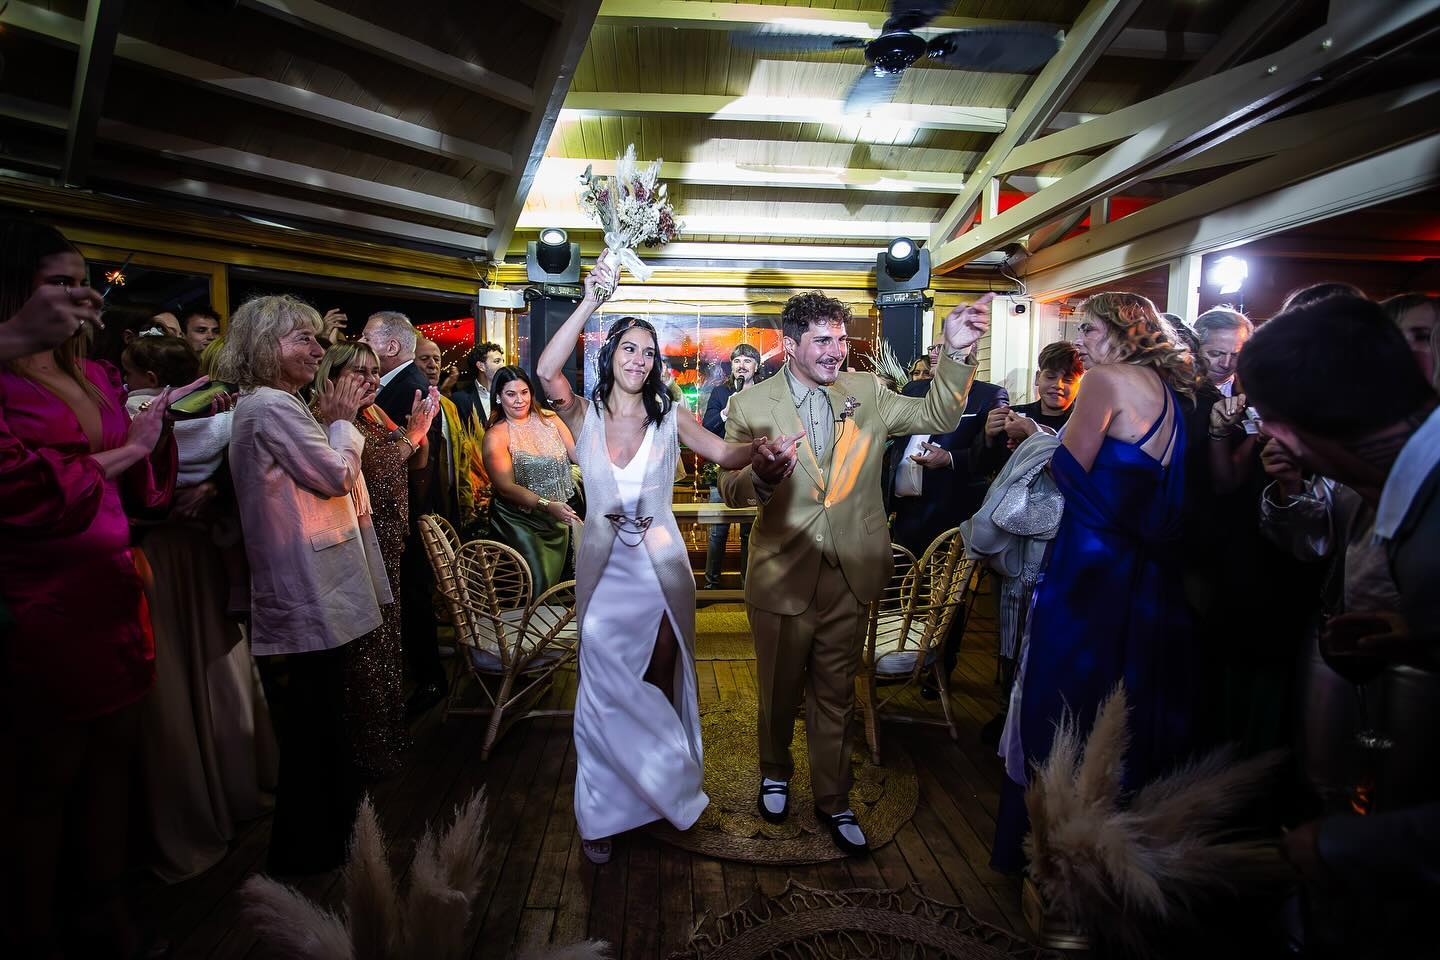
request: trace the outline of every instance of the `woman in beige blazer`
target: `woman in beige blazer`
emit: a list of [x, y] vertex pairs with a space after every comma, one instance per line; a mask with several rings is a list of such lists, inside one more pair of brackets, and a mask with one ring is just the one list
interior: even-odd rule
[[297, 392], [313, 380], [324, 351], [317, 338], [322, 320], [313, 308], [287, 295], [248, 300], [233, 316], [218, 364], [218, 379], [239, 384], [242, 393], [234, 411], [229, 457], [251, 572], [251, 645], [255, 657], [286, 655], [287, 674], [276, 713], [281, 757], [268, 869], [273, 874], [313, 874], [342, 865], [359, 795], [359, 780], [350, 761], [343, 728], [344, 645], [381, 624], [380, 606], [393, 600], [370, 519], [369, 499], [360, 468], [364, 439], [353, 423], [367, 390], [362, 378], [348, 374], [320, 389], [315, 416]]

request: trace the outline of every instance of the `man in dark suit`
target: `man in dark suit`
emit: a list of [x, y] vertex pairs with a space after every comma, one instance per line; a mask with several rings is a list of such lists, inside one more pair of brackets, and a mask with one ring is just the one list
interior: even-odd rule
[[[762, 359], [758, 349], [752, 345], [743, 343], [735, 347], [731, 355], [731, 376], [711, 392], [703, 418], [704, 427], [722, 439], [725, 435], [729, 401], [734, 394], [758, 382], [761, 376]], [[730, 524], [711, 524], [709, 530], [705, 575], [705, 589], [719, 589], [724, 555]], [[752, 524], [743, 522], [740, 526], [740, 567], [742, 588], [748, 560], [748, 543]], [[717, 482], [710, 490], [710, 501], [718, 504], [723, 502]]]
[[498, 344], [491, 342], [483, 342], [468, 352], [465, 359], [465, 366], [473, 378], [473, 382], [452, 391], [451, 398], [459, 412], [461, 423], [470, 430], [472, 416], [477, 419], [482, 427], [486, 425], [491, 411], [490, 396], [492, 378], [505, 363], [504, 352]]
[[[961, 420], [954, 431], [927, 437], [914, 435], [892, 443], [889, 455], [893, 460], [885, 475], [891, 479], [890, 509], [895, 513], [891, 534], [892, 541], [906, 547], [918, 558], [935, 537], [967, 520], [981, 505], [988, 487], [988, 479], [970, 472], [969, 451], [974, 438], [980, 435], [989, 412], [1008, 403], [1008, 393], [1003, 386], [977, 380], [972, 384]], [[944, 645], [945, 670], [953, 673], [965, 625], [958, 611]], [[901, 390], [903, 396], [925, 397], [933, 380], [913, 380]], [[921, 692], [929, 699], [939, 695], [929, 679]], [[939, 352], [932, 348], [932, 357]]]
[[[458, 519], [457, 493], [448, 481], [451, 472], [446, 461], [442, 417], [435, 417], [427, 435], [429, 454], [425, 469], [410, 472], [410, 524], [401, 565], [402, 643], [417, 686], [406, 706], [411, 716], [422, 713], [441, 701], [448, 691], [448, 680], [441, 661], [433, 603], [434, 577], [417, 527], [420, 515], [438, 512], [453, 523]], [[417, 394], [426, 395], [431, 385], [424, 371], [414, 363], [418, 333], [405, 315], [394, 311], [384, 311], [371, 315], [360, 339], [377, 352], [382, 376], [376, 402], [395, 423], [403, 425], [409, 417]]]
[[[912, 436], [892, 444], [893, 465], [886, 471], [891, 480], [890, 508], [895, 514], [891, 538], [918, 557], [936, 536], [969, 518], [983, 501], [989, 479], [971, 473], [968, 454], [974, 438], [981, 433], [989, 411], [1008, 402], [1008, 392], [999, 385], [978, 381], [972, 384], [964, 413], [955, 431], [931, 436]], [[901, 392], [904, 396], [924, 397], [930, 388], [931, 380], [919, 380], [908, 383]]]

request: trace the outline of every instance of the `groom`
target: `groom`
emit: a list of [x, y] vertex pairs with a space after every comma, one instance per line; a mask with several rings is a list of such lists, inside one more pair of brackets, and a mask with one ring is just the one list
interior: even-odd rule
[[853, 707], [853, 685], [863, 642], [866, 605], [880, 595], [892, 571], [890, 540], [880, 483], [887, 438], [953, 432], [961, 418], [976, 368], [960, 362], [988, 328], [990, 293], [953, 311], [944, 321], [945, 350], [925, 398], [904, 397], [885, 388], [872, 373], [845, 373], [849, 311], [844, 304], [815, 291], [791, 297], [781, 315], [786, 361], [780, 374], [732, 398], [726, 432], [728, 442], [805, 433], [803, 440], [779, 450], [763, 447], [745, 469], [721, 472], [721, 491], [727, 505], [760, 507], [752, 532], [745, 598], [756, 647], [760, 697], [758, 730], [761, 783], [758, 805], [764, 819], [775, 824], [788, 817], [793, 719], [803, 689], [806, 697], [806, 728], [816, 813], [842, 851], [852, 855], [868, 851], [868, 843], [848, 803], [851, 782], [849, 726]]

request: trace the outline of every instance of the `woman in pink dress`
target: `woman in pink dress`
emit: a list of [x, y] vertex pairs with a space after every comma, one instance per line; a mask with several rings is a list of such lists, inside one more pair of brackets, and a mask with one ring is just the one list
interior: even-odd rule
[[[132, 421], [119, 375], [112, 367], [83, 360], [83, 331], [56, 348], [12, 360], [0, 367], [0, 595], [14, 622], [0, 634], [0, 694], [6, 709], [5, 741], [13, 745], [5, 777], [15, 839], [4, 853], [13, 886], [5, 900], [13, 915], [7, 929], [19, 943], [10, 956], [51, 956], [57, 953], [54, 907], [65, 845], [84, 852], [65, 884], [67, 901], [79, 905], [65, 924], [71, 938], [127, 954], [138, 945], [116, 885], [125, 863], [130, 776], [140, 701], [153, 683], [153, 651], [140, 581], [131, 558], [127, 511], [163, 510], [172, 496], [177, 467], [175, 447], [166, 426], [167, 389]], [[84, 288], [86, 263], [73, 246], [51, 227], [6, 224], [0, 259], [0, 315], [10, 317], [40, 287]]]

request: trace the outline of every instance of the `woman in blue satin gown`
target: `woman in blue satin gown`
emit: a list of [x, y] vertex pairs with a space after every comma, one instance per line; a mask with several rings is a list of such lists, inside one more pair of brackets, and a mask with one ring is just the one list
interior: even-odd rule
[[1173, 331], [1146, 298], [1124, 292], [1094, 295], [1081, 308], [1077, 344], [1088, 370], [1050, 469], [1065, 498], [1064, 515], [1033, 599], [1025, 651], [1000, 749], [1006, 765], [992, 856], [993, 867], [1010, 873], [1024, 866], [1021, 843], [1029, 827], [1023, 797], [1031, 765], [1048, 757], [1057, 722], [1068, 709], [1084, 732], [1088, 732], [1100, 704], [1122, 679], [1128, 692], [1131, 745], [1125, 761], [1127, 789], [1136, 789], [1185, 758], [1190, 747], [1195, 675], [1193, 637], [1177, 564], [1184, 479], [1185, 431], [1180, 396], [1193, 397], [1194, 375], [1191, 354], [1176, 343]]

